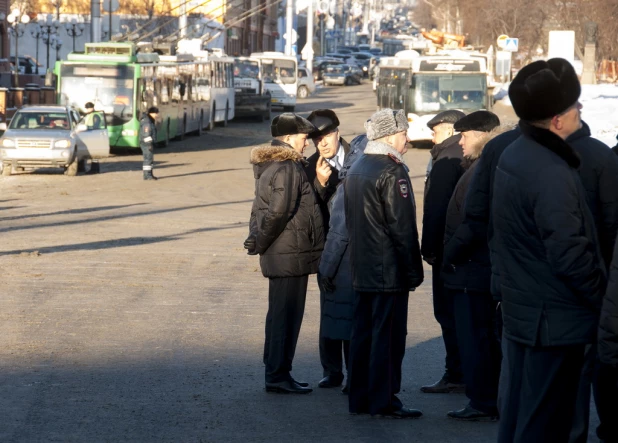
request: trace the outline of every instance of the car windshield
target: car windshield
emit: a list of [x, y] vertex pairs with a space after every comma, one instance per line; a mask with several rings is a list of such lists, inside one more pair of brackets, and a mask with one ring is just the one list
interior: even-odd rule
[[420, 75], [416, 74], [414, 84], [414, 108], [415, 112], [432, 112], [450, 109], [471, 110], [476, 110], [484, 108], [485, 104], [486, 86], [486, 80], [484, 75]]
[[134, 71], [133, 66], [115, 65], [62, 64], [61, 69], [60, 103], [80, 109], [88, 101], [95, 103], [96, 107], [105, 110], [108, 125], [121, 125], [130, 121], [134, 114], [134, 94], [135, 90]]
[[245, 60], [235, 60], [234, 65], [234, 76], [239, 77], [250, 78], [257, 79], [259, 75], [259, 65], [257, 61]]
[[262, 59], [262, 78], [265, 83], [295, 84], [297, 80], [296, 75], [296, 64], [293, 60], [271, 59]]
[[16, 113], [10, 122], [9, 129], [56, 129], [71, 129], [70, 122], [67, 112], [52, 112], [48, 111], [44, 112], [39, 112], [21, 111]]

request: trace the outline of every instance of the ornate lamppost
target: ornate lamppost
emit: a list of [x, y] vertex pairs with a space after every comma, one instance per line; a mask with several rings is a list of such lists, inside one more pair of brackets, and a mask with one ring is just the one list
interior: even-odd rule
[[19, 65], [18, 42], [20, 37], [24, 35], [25, 30], [25, 26], [30, 20], [29, 16], [25, 14], [22, 15], [19, 9], [14, 9], [11, 14], [7, 17], [7, 21], [9, 24], [9, 33], [14, 37], [15, 41], [15, 58], [14, 69], [15, 67], [14, 76], [14, 86], [19, 86]]
[[47, 47], [46, 68], [49, 72], [49, 61], [50, 45], [52, 44], [60, 26], [59, 21], [54, 21], [52, 16], [49, 13], [46, 18], [45, 22], [39, 25], [41, 29], [41, 37], [43, 41]]
[[51, 44], [53, 49], [55, 49], [56, 53], [56, 61], [60, 61], [60, 54], [59, 52], [61, 48], [63, 43], [61, 39], [56, 35], [52, 37], [52, 42]]
[[43, 34], [40, 25], [37, 23], [33, 23], [31, 24], [35, 25], [30, 27], [30, 33], [32, 37], [36, 40], [36, 64], [37, 62], [36, 70], [36, 74], [39, 75], [39, 40], [42, 38]]
[[75, 37], [80, 36], [83, 34], [85, 27], [84, 23], [77, 23], [77, 21], [74, 17], [70, 22], [65, 23], [65, 28], [67, 32], [68, 36], [72, 37], [73, 48], [73, 52], [75, 52]]

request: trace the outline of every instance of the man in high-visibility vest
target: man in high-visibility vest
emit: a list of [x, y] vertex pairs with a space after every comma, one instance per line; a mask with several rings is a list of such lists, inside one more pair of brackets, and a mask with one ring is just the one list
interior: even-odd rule
[[85, 103], [85, 110], [84, 123], [87, 125], [88, 129], [101, 129], [101, 116], [97, 113], [94, 112], [95, 105], [91, 102]]

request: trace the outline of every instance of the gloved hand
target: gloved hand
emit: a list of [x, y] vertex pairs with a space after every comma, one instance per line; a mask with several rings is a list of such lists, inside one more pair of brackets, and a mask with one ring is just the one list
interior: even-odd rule
[[256, 240], [255, 236], [250, 236], [245, 240], [244, 244], [244, 248], [248, 250], [247, 254], [250, 255], [257, 255], [257, 252], [255, 251], [256, 245]]
[[334, 292], [336, 288], [336, 286], [335, 286], [332, 278], [323, 276], [322, 275], [318, 275], [319, 284], [322, 289], [327, 292]]

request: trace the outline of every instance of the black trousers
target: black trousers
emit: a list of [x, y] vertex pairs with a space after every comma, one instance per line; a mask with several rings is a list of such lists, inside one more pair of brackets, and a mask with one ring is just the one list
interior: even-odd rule
[[585, 352], [585, 358], [579, 383], [576, 405], [571, 431], [569, 439], [569, 443], [586, 443], [588, 439], [590, 408], [591, 393], [597, 359], [596, 350], [596, 345], [586, 345]]
[[408, 291], [395, 293], [356, 293], [354, 303], [354, 314], [350, 344], [349, 387], [349, 412], [354, 413], [369, 413], [374, 415], [400, 409], [403, 405], [396, 395], [401, 389], [401, 367], [404, 355], [407, 330], [408, 300]]
[[148, 177], [153, 175], [153, 168], [154, 158], [153, 147], [148, 148], [148, 147], [141, 146], [143, 157], [143, 172], [144, 178]]
[[453, 298], [455, 317], [456, 332], [463, 373], [463, 379], [466, 385], [466, 394], [470, 401], [470, 406], [478, 410], [491, 414], [497, 413], [497, 401], [501, 359], [501, 353], [499, 341], [495, 333], [496, 309], [497, 302], [493, 300], [489, 293], [471, 293], [447, 289]]
[[291, 378], [292, 363], [304, 314], [308, 276], [301, 277], [269, 278], [269, 305], [265, 327], [264, 364], [266, 368], [265, 375], [265, 382], [270, 383], [282, 382]]
[[572, 424], [582, 368], [584, 361], [585, 345], [578, 345], [547, 347], [531, 347], [513, 341], [503, 335], [503, 350], [505, 357], [502, 367], [499, 406], [500, 417], [498, 443], [517, 443], [548, 442], [557, 443], [568, 442]]
[[441, 259], [438, 264], [432, 265], [432, 284], [434, 315], [441, 327], [446, 353], [445, 364], [447, 377], [450, 382], [457, 383], [462, 382], [463, 378], [461, 366], [461, 361], [458, 347], [453, 304], [453, 298], [447, 294], [440, 275]]
[[604, 364], [597, 361], [595, 377], [594, 390], [595, 403], [601, 423], [597, 429], [597, 436], [601, 439], [608, 443], [618, 443], [618, 369]]
[[333, 339], [326, 338], [320, 335], [319, 340], [319, 351], [320, 359], [323, 369], [323, 377], [329, 376], [343, 379], [343, 365], [345, 361], [345, 367], [348, 368], [349, 362], [349, 340]]

